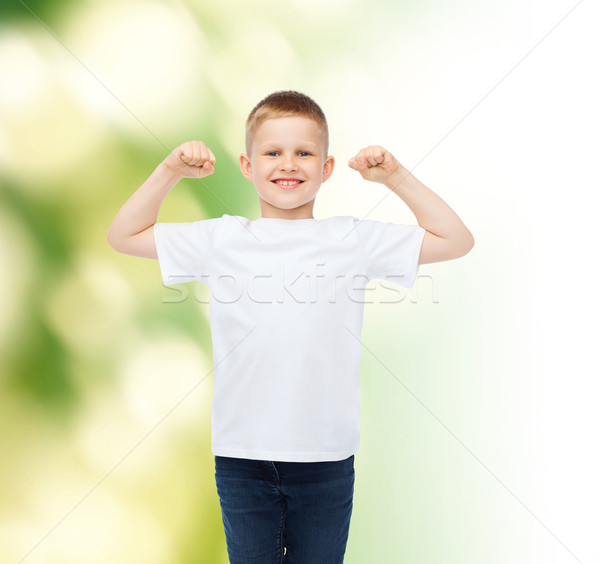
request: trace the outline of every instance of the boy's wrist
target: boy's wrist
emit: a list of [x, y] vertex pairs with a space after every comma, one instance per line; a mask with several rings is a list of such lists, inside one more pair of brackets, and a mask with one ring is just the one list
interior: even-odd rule
[[156, 170], [158, 174], [160, 174], [167, 182], [172, 183], [170, 182], [176, 183], [183, 178], [183, 175], [174, 170], [168, 166], [164, 160], [158, 166]]
[[411, 181], [414, 177], [408, 169], [401, 165], [399, 165], [397, 169], [389, 176], [385, 183], [385, 184], [391, 191], [397, 192], [402, 189], [406, 188]]

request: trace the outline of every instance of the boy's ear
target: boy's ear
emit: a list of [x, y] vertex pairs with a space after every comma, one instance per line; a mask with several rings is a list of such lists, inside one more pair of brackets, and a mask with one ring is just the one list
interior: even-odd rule
[[328, 156], [324, 165], [323, 170], [323, 175], [322, 182], [325, 182], [331, 175], [333, 171], [335, 164], [335, 160], [333, 156]]
[[253, 182], [253, 177], [250, 160], [247, 154], [241, 154], [239, 162], [241, 171], [243, 175], [248, 181]]

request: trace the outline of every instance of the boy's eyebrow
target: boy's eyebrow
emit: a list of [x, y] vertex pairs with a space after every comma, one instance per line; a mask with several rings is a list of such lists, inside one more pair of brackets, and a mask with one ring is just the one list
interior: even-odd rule
[[[318, 143], [314, 143], [311, 141], [298, 141], [300, 142], [296, 143], [297, 148], [310, 146], [311, 147], [318, 147], [319, 145]], [[264, 143], [258, 146], [261, 150], [278, 148], [279, 147], [279, 143]]]
[[[301, 146], [308, 146], [306, 145], [318, 146], [318, 144], [314, 142], [310, 141], [300, 141], [296, 143], [296, 145]], [[279, 146], [279, 143], [275, 142], [265, 142], [260, 145], [262, 148], [271, 147], [275, 147]]]

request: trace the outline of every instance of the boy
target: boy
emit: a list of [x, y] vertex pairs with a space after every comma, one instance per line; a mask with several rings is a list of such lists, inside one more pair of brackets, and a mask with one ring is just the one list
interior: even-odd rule
[[171, 153], [120, 209], [108, 233], [108, 241], [118, 252], [158, 259], [164, 285], [195, 280], [205, 281], [211, 291], [210, 314], [215, 374], [212, 414], [212, 450], [215, 457], [215, 475], [230, 562], [237, 564], [289, 562], [311, 564], [343, 562], [351, 517], [354, 479], [354, 457], [359, 445], [359, 370], [364, 288], [372, 278], [391, 278], [405, 287], [412, 287], [420, 264], [449, 260], [465, 255], [474, 245], [472, 234], [444, 201], [415, 178], [382, 146], [368, 146], [347, 162], [367, 180], [383, 183], [403, 199], [418, 219], [418, 225], [399, 225], [349, 217], [313, 218], [314, 201], [321, 184], [331, 176], [336, 161], [328, 153], [328, 126], [322, 110], [312, 99], [296, 91], [280, 91], [266, 97], [251, 111], [246, 124], [246, 153], [240, 156], [240, 171], [257, 189], [262, 216], [256, 220], [230, 215], [188, 223], [156, 223], [159, 209], [165, 196], [182, 177], [202, 178], [213, 173], [216, 160], [209, 148], [199, 141], [186, 142]]

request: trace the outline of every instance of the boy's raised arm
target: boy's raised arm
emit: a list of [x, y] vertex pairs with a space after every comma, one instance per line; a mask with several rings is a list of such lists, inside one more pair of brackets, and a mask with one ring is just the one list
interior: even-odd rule
[[397, 161], [393, 155], [380, 146], [369, 146], [360, 151], [348, 161], [349, 166], [360, 173], [366, 180], [382, 183], [399, 196], [409, 207], [417, 219], [419, 225], [426, 230], [418, 259], [419, 264], [447, 261], [463, 256], [469, 252], [474, 245], [474, 238], [455, 211], [439, 196], [422, 183]]
[[116, 251], [135, 256], [157, 259], [153, 228], [157, 220], [159, 209], [165, 197], [181, 178], [202, 178], [214, 173], [215, 156], [201, 141], [191, 141], [183, 144], [170, 153], [120, 209], [108, 231], [107, 240]]

